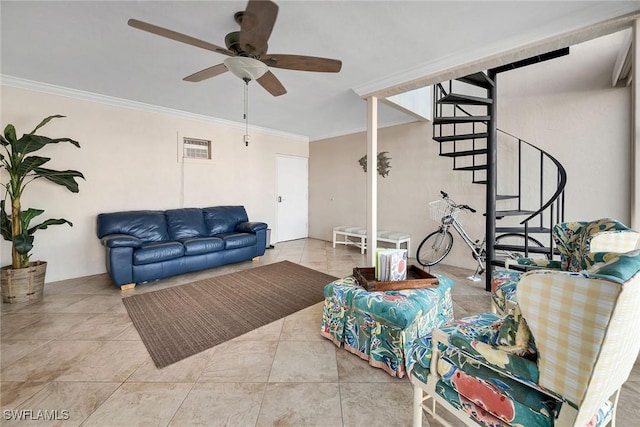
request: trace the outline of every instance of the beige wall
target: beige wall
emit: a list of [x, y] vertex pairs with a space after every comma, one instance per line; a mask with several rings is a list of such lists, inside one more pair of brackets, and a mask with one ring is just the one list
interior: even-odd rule
[[[44, 208], [46, 217], [63, 217], [73, 222], [74, 227], [58, 226], [37, 232], [32, 260], [48, 260], [47, 282], [105, 272], [104, 251], [97, 238], [95, 227], [96, 215], [101, 212], [141, 209], [162, 209], [183, 207], [200, 207], [227, 204], [245, 204], [250, 220], [266, 221], [272, 229], [272, 242], [277, 240], [275, 195], [276, 189], [276, 153], [308, 157], [308, 143], [305, 138], [251, 130], [251, 142], [248, 148], [243, 142], [244, 129], [162, 114], [109, 105], [2, 85], [2, 103], [1, 122], [14, 124], [19, 134], [31, 131], [42, 118], [54, 114], [62, 114], [68, 117], [50, 123], [41, 131], [45, 135], [70, 137], [80, 142], [81, 149], [65, 144], [48, 147], [41, 154], [51, 156], [50, 167], [60, 169], [75, 169], [84, 173], [86, 181], [80, 181], [80, 192], [76, 194], [46, 182], [32, 184], [23, 198], [23, 207]], [[214, 160], [209, 163], [179, 163], [177, 159], [177, 141], [184, 136], [212, 140]], [[1, 265], [10, 264], [10, 244], [2, 240]]]
[[499, 74], [498, 127], [531, 142], [555, 156], [567, 170], [566, 205], [565, 218], [569, 220], [585, 220], [603, 217], [611, 217], [630, 224], [630, 164], [631, 92], [629, 87], [612, 88], [611, 78], [618, 47], [624, 38], [621, 32], [571, 47], [568, 56], [516, 70]]
[[[592, 219], [609, 216], [628, 223], [630, 219], [629, 193], [630, 189], [629, 155], [630, 109], [630, 88], [612, 88], [610, 82], [615, 50], [610, 48], [619, 35], [614, 35], [572, 47], [570, 56], [499, 74], [498, 127], [539, 146], [558, 158], [568, 171], [568, 178], [565, 220]], [[420, 241], [436, 224], [429, 219], [426, 204], [438, 198], [440, 189], [446, 191], [459, 203], [467, 203], [480, 212], [466, 217], [472, 237], [484, 236], [484, 186], [471, 184], [470, 172], [453, 172], [451, 160], [437, 156], [438, 144], [432, 140], [431, 122], [396, 126], [379, 130], [379, 151], [390, 151], [392, 170], [387, 178], [378, 178], [378, 227], [410, 232], [412, 239], [412, 257]], [[310, 236], [331, 241], [331, 229], [337, 225], [366, 225], [366, 195], [365, 174], [356, 161], [366, 152], [366, 135], [362, 133], [310, 143]], [[471, 267], [475, 266], [465, 245], [458, 239], [446, 263], [453, 265]]]
[[[437, 156], [438, 144], [432, 140], [431, 122], [421, 122], [380, 129], [378, 136], [378, 151], [389, 151], [391, 167], [388, 177], [378, 177], [378, 228], [407, 232], [412, 238], [412, 257], [422, 238], [437, 225], [429, 217], [428, 202], [440, 199], [440, 190], [444, 190], [459, 203], [466, 203], [483, 213], [485, 200], [485, 186], [471, 184], [471, 172], [452, 172], [452, 159]], [[309, 236], [315, 238], [332, 241], [332, 227], [339, 225], [349, 225], [366, 226], [366, 174], [357, 162], [366, 152], [366, 133], [359, 133], [310, 143], [310, 205]], [[449, 264], [470, 267], [474, 266], [473, 260], [469, 261], [468, 248], [459, 240], [448, 260]], [[468, 230], [473, 237], [480, 238], [484, 235], [484, 222], [481, 213], [467, 215]]]

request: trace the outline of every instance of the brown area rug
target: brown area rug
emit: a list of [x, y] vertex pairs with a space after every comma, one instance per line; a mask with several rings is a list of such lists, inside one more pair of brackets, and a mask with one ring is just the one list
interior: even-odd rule
[[272, 264], [187, 284], [123, 298], [123, 302], [156, 366], [161, 368], [183, 359], [324, 300], [322, 287], [337, 278], [287, 261]]

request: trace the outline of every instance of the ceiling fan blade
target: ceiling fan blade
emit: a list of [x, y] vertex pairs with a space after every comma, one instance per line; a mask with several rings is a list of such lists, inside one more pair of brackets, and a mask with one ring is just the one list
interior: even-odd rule
[[271, 71], [267, 71], [263, 76], [257, 79], [257, 82], [270, 93], [274, 96], [279, 96], [288, 93], [284, 87], [281, 83]]
[[255, 0], [250, 0], [244, 13], [242, 16], [239, 42], [242, 49], [247, 52], [266, 52], [267, 43], [275, 23], [278, 11], [278, 6], [271, 1]]
[[158, 35], [177, 41], [208, 50], [230, 56], [234, 56], [234, 53], [224, 48], [202, 40], [158, 26], [134, 19], [128, 19], [128, 25], [134, 28], [149, 32]]
[[186, 77], [182, 79], [190, 82], [199, 82], [216, 76], [228, 71], [227, 67], [222, 63], [211, 67], [209, 67]]
[[305, 71], [328, 72], [339, 72], [343, 63], [339, 60], [325, 58], [297, 55], [270, 54], [260, 58], [260, 60], [269, 66], [278, 68]]

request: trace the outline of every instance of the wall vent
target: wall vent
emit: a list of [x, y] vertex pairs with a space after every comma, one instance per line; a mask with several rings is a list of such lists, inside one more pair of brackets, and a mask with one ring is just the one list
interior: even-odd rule
[[184, 137], [183, 142], [183, 159], [192, 159], [207, 160], [211, 159], [211, 140], [204, 140]]

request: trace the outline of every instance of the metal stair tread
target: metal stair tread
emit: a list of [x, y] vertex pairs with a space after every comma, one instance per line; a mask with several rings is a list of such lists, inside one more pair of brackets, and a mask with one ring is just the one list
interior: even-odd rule
[[517, 195], [497, 195], [496, 198], [496, 200], [506, 200], [513, 199], [517, 199], [520, 197]]
[[508, 216], [512, 216], [529, 215], [535, 212], [536, 211], [528, 210], [519, 210], [515, 209], [517, 210], [497, 210], [496, 213], [496, 217]]
[[460, 171], [470, 171], [481, 170], [485, 170], [487, 169], [487, 165], [485, 164], [481, 165], [474, 165], [470, 166], [458, 167], [453, 168], [453, 170]]
[[442, 117], [435, 117], [433, 120], [433, 124], [452, 124], [484, 122], [488, 122], [491, 118], [488, 116], [444, 116]]
[[495, 82], [490, 78], [483, 72], [478, 72], [456, 79], [456, 80], [487, 89], [495, 87]]
[[[524, 227], [496, 227], [496, 233], [512, 233], [525, 234], [525, 230]], [[528, 233], [550, 233], [552, 229], [545, 227], [528, 227]]]
[[453, 104], [476, 105], [489, 105], [493, 103], [493, 100], [491, 99], [479, 97], [474, 96], [452, 93], [447, 95], [446, 95], [437, 101], [437, 103], [444, 104]]
[[443, 142], [464, 140], [487, 138], [489, 133], [483, 132], [481, 133], [477, 133], [465, 134], [456, 135], [440, 136], [434, 137], [432, 138], [438, 142]]
[[[498, 244], [494, 244], [494, 249], [500, 249], [509, 251], [514, 252], [518, 252], [524, 254], [525, 252], [525, 247], [521, 245]], [[527, 251], [530, 253], [542, 254], [549, 253], [550, 249], [549, 247], [529, 246]]]
[[448, 157], [461, 157], [487, 154], [488, 150], [485, 148], [483, 149], [470, 150], [460, 151], [454, 152], [442, 153], [438, 154], [441, 156]]

